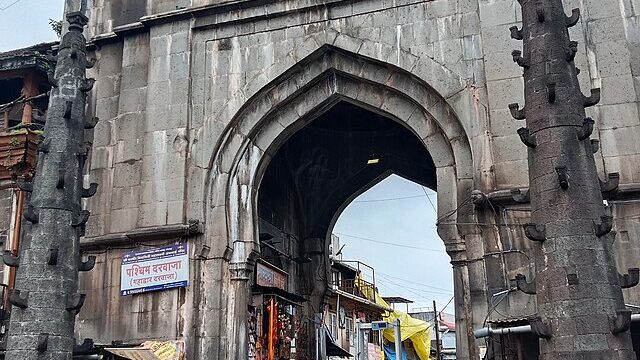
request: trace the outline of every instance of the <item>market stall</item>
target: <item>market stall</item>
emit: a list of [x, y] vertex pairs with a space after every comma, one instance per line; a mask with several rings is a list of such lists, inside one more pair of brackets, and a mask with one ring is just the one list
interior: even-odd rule
[[280, 269], [264, 261], [259, 261], [256, 266], [256, 278], [253, 287], [253, 301], [248, 310], [249, 314], [249, 350], [248, 359], [253, 360], [270, 360], [297, 359], [296, 350], [296, 341], [300, 327], [299, 310], [302, 302], [307, 301], [303, 297], [287, 291], [288, 274]]

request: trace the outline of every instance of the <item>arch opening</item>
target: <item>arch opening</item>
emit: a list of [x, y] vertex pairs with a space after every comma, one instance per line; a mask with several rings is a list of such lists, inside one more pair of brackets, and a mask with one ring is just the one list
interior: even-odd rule
[[[292, 135], [271, 155], [258, 188], [257, 208], [260, 260], [288, 273], [287, 291], [301, 296], [307, 300], [300, 309], [299, 319], [310, 319], [337, 305], [332, 288], [356, 290], [346, 283], [355, 279], [343, 279], [335, 284], [336, 260], [329, 251], [334, 224], [344, 209], [354, 198], [392, 174], [396, 174], [433, 190], [437, 188], [436, 166], [431, 156], [419, 138], [399, 122], [346, 101], [338, 101]], [[370, 320], [379, 320], [384, 310], [360, 304], [346, 310], [362, 309]], [[304, 338], [296, 346], [296, 351], [312, 358], [314, 345]], [[313, 322], [303, 320], [302, 328], [309, 334], [313, 328]], [[252, 303], [258, 308], [264, 301], [263, 295], [259, 293]], [[364, 294], [352, 293], [355, 298], [365, 298]], [[340, 337], [343, 346], [349, 345], [349, 341]]]

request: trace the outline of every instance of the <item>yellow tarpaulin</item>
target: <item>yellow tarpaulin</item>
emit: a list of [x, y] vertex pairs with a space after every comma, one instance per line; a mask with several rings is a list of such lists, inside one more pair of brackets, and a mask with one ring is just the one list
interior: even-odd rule
[[[399, 311], [393, 311], [383, 315], [383, 320], [392, 323], [397, 319], [400, 319], [401, 333], [401, 337], [402, 341], [409, 340], [412, 342], [415, 351], [420, 360], [429, 360], [431, 340], [431, 332], [432, 324], [424, 321], [413, 318], [406, 313]], [[370, 301], [374, 301], [375, 303], [389, 308], [389, 304], [385, 302], [378, 293], [369, 286], [360, 286], [359, 288]], [[394, 331], [393, 328], [382, 331], [385, 339], [393, 343], [395, 339]], [[358, 281], [361, 280], [359, 276]]]

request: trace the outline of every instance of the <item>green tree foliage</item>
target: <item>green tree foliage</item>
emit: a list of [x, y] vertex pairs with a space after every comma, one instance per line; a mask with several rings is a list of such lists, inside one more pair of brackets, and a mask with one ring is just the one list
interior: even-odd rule
[[62, 26], [62, 21], [60, 20], [49, 19], [49, 24], [54, 32], [56, 33], [59, 38], [61, 36]]

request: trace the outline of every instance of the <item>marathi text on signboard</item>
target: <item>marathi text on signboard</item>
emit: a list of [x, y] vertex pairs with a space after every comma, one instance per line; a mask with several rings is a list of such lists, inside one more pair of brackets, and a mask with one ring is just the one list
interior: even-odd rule
[[287, 290], [287, 274], [271, 265], [263, 262], [258, 262], [256, 265], [256, 281], [257, 285], [267, 287], [273, 287], [278, 288], [283, 290]]
[[184, 360], [184, 341], [167, 341], [163, 342], [155, 341], [146, 341], [140, 347], [126, 348], [105, 348], [106, 351], [126, 359], [141, 360]]
[[125, 253], [122, 258], [121, 275], [121, 295], [127, 295], [186, 286], [188, 285], [189, 271], [188, 244], [177, 244], [168, 246], [148, 249], [140, 251], [134, 251]]

